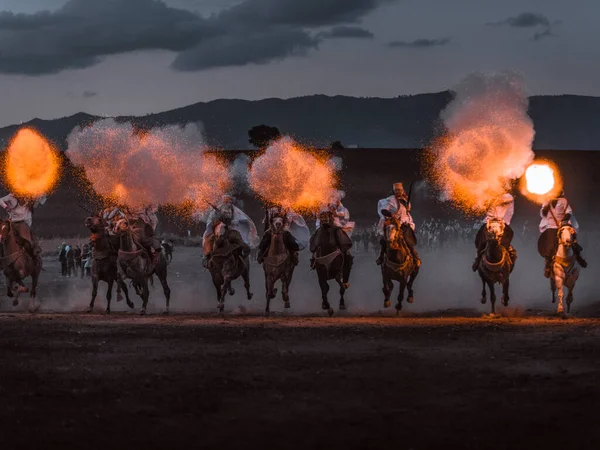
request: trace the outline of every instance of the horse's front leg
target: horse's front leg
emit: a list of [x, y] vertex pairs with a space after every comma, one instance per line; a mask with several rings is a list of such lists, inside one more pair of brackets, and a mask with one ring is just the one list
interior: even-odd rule
[[328, 301], [329, 283], [328, 285], [327, 275], [326, 271], [322, 268], [317, 269], [318, 280], [322, 295], [322, 310], [332, 311], [331, 307]]
[[556, 301], [556, 284], [554, 278], [555, 277], [550, 277], [550, 286], [552, 294], [552, 303], [555, 303]]
[[37, 295], [37, 287], [39, 280], [39, 272], [35, 272], [31, 275], [32, 281], [32, 285], [30, 293], [30, 298], [29, 305], [28, 309], [30, 313], [34, 313], [35, 312], [39, 309], [39, 304], [38, 306], [36, 301]]
[[247, 299], [250, 300], [253, 298], [253, 294], [250, 289], [250, 285], [249, 266], [249, 262], [245, 267], [244, 272], [243, 270], [242, 277], [244, 282], [244, 286], [246, 290], [247, 294]]
[[555, 281], [558, 297], [557, 314], [564, 314], [564, 306], [563, 302], [564, 294], [564, 280], [558, 273], [560, 272], [555, 270], [554, 273]]
[[142, 307], [140, 311], [140, 315], [146, 315], [146, 311], [147, 305], [149, 298], [149, 290], [148, 281], [146, 278], [142, 278], [138, 280], [138, 283], [140, 287], [142, 300]]
[[488, 281], [487, 284], [490, 292], [491, 310], [491, 314], [495, 314], [495, 307], [496, 297], [494, 283], [493, 281]]
[[486, 281], [483, 275], [480, 272], [480, 276], [482, 283], [481, 304], [485, 304], [487, 300], [486, 283]]
[[98, 288], [98, 278], [95, 272], [92, 275], [92, 291], [91, 300], [88, 308], [86, 312], [88, 313], [92, 313], [94, 308], [95, 302], [97, 296]]
[[506, 307], [508, 306], [510, 298], [509, 295], [510, 279], [509, 281], [508, 273], [505, 280], [502, 284], [503, 291], [502, 298], [502, 304]]
[[407, 286], [407, 281], [406, 279], [403, 275], [400, 281], [399, 291], [395, 308], [398, 315], [401, 310], [402, 310], [402, 304], [404, 297], [404, 293]]
[[270, 303], [271, 299], [275, 297], [273, 290], [274, 283], [273, 282], [270, 275], [266, 272], [265, 273], [265, 282], [266, 302], [265, 315], [269, 316], [270, 312]]
[[408, 291], [408, 295], [407, 302], [412, 304], [414, 301], [413, 284], [418, 275], [419, 271], [419, 267], [416, 267], [410, 275], [408, 279], [407, 288]]
[[111, 277], [107, 283], [107, 287], [106, 300], [107, 304], [105, 312], [106, 314], [110, 314], [111, 312], [112, 289], [115, 280]]
[[574, 283], [572, 286], [568, 286], [568, 292], [566, 301], [567, 307], [567, 313], [571, 313], [570, 312], [571, 305], [573, 301], [573, 292], [575, 285], [574, 287]]

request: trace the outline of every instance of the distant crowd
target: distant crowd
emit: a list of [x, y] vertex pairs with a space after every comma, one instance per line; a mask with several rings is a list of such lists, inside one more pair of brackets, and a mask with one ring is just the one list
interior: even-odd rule
[[61, 266], [61, 276], [69, 278], [79, 276], [82, 278], [87, 277], [91, 277], [92, 254], [90, 245], [85, 243], [82, 247], [78, 245], [72, 246], [64, 242], [59, 247], [59, 253], [58, 260]]

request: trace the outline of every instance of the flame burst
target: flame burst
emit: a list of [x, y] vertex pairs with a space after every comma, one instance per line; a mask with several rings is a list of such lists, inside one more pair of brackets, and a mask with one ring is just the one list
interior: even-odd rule
[[329, 203], [336, 193], [336, 186], [338, 181], [335, 162], [316, 155], [303, 148], [289, 137], [285, 137], [270, 145], [263, 154], [254, 160], [249, 173], [249, 183], [254, 192], [265, 201], [303, 212], [315, 211]]
[[520, 178], [534, 157], [532, 146], [534, 134], [533, 124], [527, 113], [528, 100], [520, 79], [511, 73], [489, 76], [474, 74], [467, 78], [456, 90], [456, 97], [441, 114], [448, 133], [436, 140], [429, 152], [429, 178], [441, 189], [444, 200], [450, 200], [458, 207], [466, 211], [473, 212], [484, 210], [487, 204], [510, 189], [512, 180]]
[[119, 124], [110, 118], [82, 130], [73, 131], [69, 137], [67, 154], [74, 164], [84, 167], [86, 175], [96, 192], [107, 200], [133, 207], [137, 207], [149, 204], [176, 205], [193, 202], [197, 209], [205, 210], [209, 207], [206, 202], [216, 202], [229, 187], [230, 182], [227, 168], [215, 155], [207, 153], [208, 149], [203, 143], [202, 129], [196, 124], [190, 124], [185, 127], [171, 126], [153, 129], [143, 133], [133, 129], [131, 123]]
[[562, 179], [557, 166], [552, 162], [545, 160], [536, 160], [529, 166], [521, 180], [521, 192], [531, 200], [541, 204], [557, 196], [562, 189]]
[[6, 183], [15, 194], [36, 198], [51, 192], [55, 187], [59, 179], [60, 173], [60, 162], [57, 149], [38, 132], [29, 128], [21, 128], [11, 141], [3, 160], [3, 174]]

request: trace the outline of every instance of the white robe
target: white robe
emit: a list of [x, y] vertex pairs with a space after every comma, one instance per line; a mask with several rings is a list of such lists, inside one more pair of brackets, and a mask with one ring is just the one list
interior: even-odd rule
[[158, 205], [148, 205], [141, 208], [137, 209], [130, 210], [131, 219], [134, 220], [141, 219], [145, 223], [152, 226], [152, 228], [155, 232], [158, 224], [158, 218], [157, 214], [158, 210]]
[[[552, 203], [545, 203], [540, 210], [540, 215], [541, 219], [539, 227], [539, 231], [542, 233], [548, 229], [557, 229], [561, 227], [561, 224], [564, 218], [567, 214], [571, 214], [571, 218], [568, 222], [575, 230], [579, 230], [579, 226], [567, 199], [563, 198], [559, 198], [557, 201], [556, 207], [552, 207]], [[542, 210], [547, 206], [549, 206], [549, 211], [545, 217]]]
[[310, 237], [310, 231], [306, 223], [304, 217], [292, 210], [287, 210], [285, 231], [289, 231], [298, 243], [300, 251], [304, 249], [309, 245]]
[[[239, 232], [244, 242], [252, 248], [257, 247], [260, 241], [256, 227], [252, 219], [239, 208], [231, 204], [233, 208], [233, 216], [231, 224], [229, 228]], [[213, 210], [208, 216], [206, 229], [203, 235], [203, 245], [205, 245], [207, 240], [214, 234], [213, 224], [219, 213]], [[201, 218], [203, 214], [195, 214], [195, 217]], [[225, 205], [220, 205], [219, 208]]]
[[402, 224], [407, 223], [415, 231], [415, 225], [411, 215], [405, 206], [399, 203], [397, 198], [393, 195], [392, 196], [379, 200], [378, 205], [378, 209], [377, 211], [380, 218], [377, 229], [379, 234], [383, 236], [385, 218], [381, 211], [385, 209], [389, 210], [394, 216], [398, 218]]
[[514, 214], [514, 197], [508, 193], [504, 193], [500, 198], [498, 202], [490, 207], [487, 211], [484, 219], [484, 223], [491, 219], [498, 219], [503, 220], [506, 225], [510, 225], [512, 218]]
[[[16, 222], [25, 222], [30, 228], [32, 225], [32, 210], [26, 205], [21, 205], [16, 198], [11, 194], [10, 194], [0, 199], [0, 207], [4, 208], [8, 214], [11, 221]], [[34, 202], [34, 208], [45, 203], [47, 197], [43, 196]]]

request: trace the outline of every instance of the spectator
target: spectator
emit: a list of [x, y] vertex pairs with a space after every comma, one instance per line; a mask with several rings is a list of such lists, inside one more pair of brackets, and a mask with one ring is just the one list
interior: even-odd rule
[[68, 277], [71, 277], [75, 275], [75, 269], [74, 250], [69, 246], [67, 246], [66, 256], [67, 260], [67, 271]]
[[67, 275], [67, 258], [66, 254], [67, 248], [66, 244], [63, 242], [61, 245], [58, 259], [61, 265], [61, 276], [66, 277]]
[[82, 250], [80, 246], [76, 245], [73, 251], [74, 255], [74, 260], [75, 266], [74, 275], [76, 275], [78, 271], [81, 272], [82, 276], [83, 276], [82, 255]]

